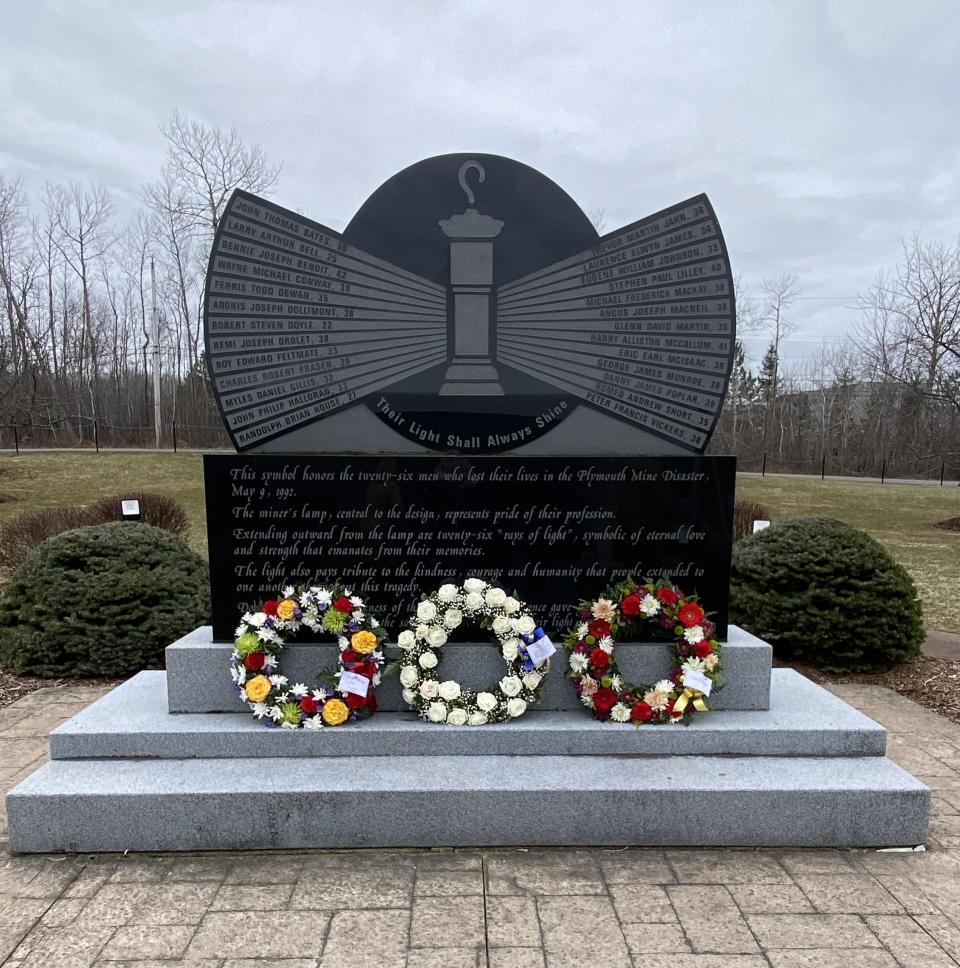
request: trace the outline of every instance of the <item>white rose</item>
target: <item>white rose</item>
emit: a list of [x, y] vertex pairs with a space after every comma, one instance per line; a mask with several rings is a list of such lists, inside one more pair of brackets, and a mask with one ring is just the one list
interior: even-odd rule
[[471, 592], [466, 595], [464, 603], [465, 609], [468, 612], [472, 612], [478, 610], [483, 604], [483, 596], [477, 592]]
[[523, 699], [517, 698], [511, 698], [507, 704], [507, 711], [510, 716], [515, 718], [523, 714], [527, 708], [527, 704]]
[[523, 684], [527, 689], [534, 690], [539, 686], [542, 678], [541, 674], [534, 672], [530, 672], [523, 676]]
[[418, 624], [415, 631], [415, 639], [425, 640], [429, 632], [429, 626], [425, 624]]
[[476, 704], [479, 710], [486, 712], [492, 711], [497, 706], [497, 700], [495, 695], [489, 692], [479, 692], [476, 698]]
[[419, 688], [419, 692], [422, 698], [429, 699], [436, 699], [439, 694], [439, 683], [435, 680], [430, 679], [422, 682]]
[[427, 641], [433, 648], [438, 648], [444, 645], [447, 640], [447, 634], [442, 628], [434, 627], [429, 630], [427, 637]]
[[464, 589], [468, 592], [482, 592], [486, 587], [486, 582], [477, 578], [469, 578], [464, 581]]
[[426, 651], [419, 656], [419, 665], [424, 669], [431, 669], [437, 667], [438, 661], [436, 654], [431, 651]]
[[485, 593], [485, 601], [488, 606], [493, 607], [498, 607], [503, 605], [507, 597], [505, 592], [502, 588], [496, 587], [490, 587]]
[[400, 681], [403, 686], [408, 688], [414, 686], [419, 680], [419, 671], [415, 665], [402, 666], [399, 676]]
[[535, 631], [536, 624], [533, 618], [528, 615], [524, 615], [514, 621], [514, 627], [519, 634], [529, 634]]
[[428, 708], [427, 712], [427, 716], [430, 721], [436, 723], [441, 723], [445, 721], [447, 717], [447, 710], [445, 705], [441, 702], [432, 702]]
[[417, 617], [420, 622], [431, 622], [436, 616], [437, 612], [436, 605], [429, 599], [420, 602], [417, 607]]
[[515, 676], [507, 676], [500, 680], [499, 686], [502, 692], [509, 697], [516, 697], [522, 690], [522, 684], [519, 678]]
[[462, 623], [463, 615], [459, 609], [452, 608], [445, 610], [444, 617], [444, 625], [450, 629], [455, 629]]
[[504, 611], [509, 615], [514, 613], [519, 610], [520, 602], [512, 596], [507, 596], [503, 604]]
[[447, 583], [441, 586], [437, 594], [440, 601], [445, 602], [450, 602], [455, 600], [459, 593], [459, 587], [453, 584]]
[[506, 661], [511, 662], [517, 658], [518, 652], [518, 648], [519, 642], [515, 639], [510, 639], [502, 645], [502, 655]]
[[401, 632], [397, 641], [398, 645], [401, 649], [408, 650], [412, 649], [415, 645], [415, 636], [412, 630], [407, 629]]
[[510, 619], [503, 615], [498, 615], [493, 619], [492, 626], [493, 631], [498, 635], [503, 635], [511, 629], [512, 623]]
[[404, 689], [402, 692], [402, 697], [405, 703], [412, 705], [416, 702], [417, 696], [417, 692], [412, 689]]
[[439, 687], [439, 694], [440, 698], [446, 701], [451, 701], [457, 699], [461, 693], [461, 687], [457, 682], [450, 680], [441, 683]]
[[447, 723], [452, 725], [459, 726], [467, 724], [468, 717], [466, 711], [460, 707], [450, 710], [447, 717]]
[[470, 713], [468, 720], [468, 724], [472, 726], [483, 725], [488, 722], [488, 718], [485, 713], [477, 711]]

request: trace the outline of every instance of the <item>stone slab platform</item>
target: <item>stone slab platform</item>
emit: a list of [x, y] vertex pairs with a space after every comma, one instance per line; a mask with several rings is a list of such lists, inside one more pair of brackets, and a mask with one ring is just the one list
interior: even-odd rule
[[887, 847], [920, 845], [926, 838], [931, 791], [885, 757], [813, 758], [765, 757], [627, 757], [597, 756], [402, 756], [148, 760], [57, 760], [49, 762], [6, 796], [11, 850], [16, 853], [237, 849], [245, 848], [622, 845], [803, 846]]
[[204, 714], [168, 714], [165, 676], [162, 672], [142, 672], [55, 730], [49, 739], [53, 759], [270, 757], [480, 755], [577, 755], [608, 754], [632, 756], [748, 755], [753, 756], [883, 756], [886, 736], [884, 728], [793, 670], [777, 668], [772, 674], [769, 711], [719, 711], [696, 717], [690, 726], [644, 727], [599, 723], [586, 710], [542, 711], [538, 705], [513, 722], [480, 728], [429, 725], [410, 713], [379, 713], [365, 723], [317, 731], [285, 731], [257, 722], [235, 698], [232, 713]]
[[[204, 625], [166, 648], [166, 661], [170, 713], [233, 712], [237, 707], [237, 696], [228, 672], [232, 643], [214, 642], [211, 627]], [[731, 624], [723, 651], [725, 687], [715, 695], [712, 706], [716, 710], [759, 710], [768, 709], [772, 652], [770, 644]], [[492, 642], [450, 643], [443, 647], [442, 675], [468, 686], [479, 687], [498, 681], [504, 674], [505, 664]], [[616, 657], [622, 673], [632, 682], [650, 683], [670, 675], [672, 647], [665, 643], [618, 643]], [[283, 670], [290, 680], [313, 685], [320, 669], [336, 666], [338, 648], [333, 644], [292, 644], [283, 649]], [[566, 674], [566, 653], [561, 647], [552, 659], [539, 708], [545, 710], [580, 710], [579, 701]], [[389, 712], [406, 711], [397, 677], [390, 677], [377, 690], [379, 709]]]

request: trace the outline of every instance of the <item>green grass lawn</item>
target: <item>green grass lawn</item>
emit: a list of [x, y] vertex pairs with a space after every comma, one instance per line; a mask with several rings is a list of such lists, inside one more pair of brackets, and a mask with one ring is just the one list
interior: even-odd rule
[[[960, 486], [901, 485], [774, 476], [738, 475], [738, 497], [760, 502], [774, 520], [799, 515], [830, 515], [874, 534], [909, 570], [920, 587], [928, 628], [960, 632], [960, 534], [934, 529], [935, 522], [960, 515]], [[17, 501], [0, 504], [0, 520], [26, 509], [59, 504], [85, 504], [99, 497], [137, 489], [155, 491], [175, 497], [187, 511], [191, 526], [189, 544], [205, 557], [206, 542], [201, 455], [195, 454], [132, 452], [42, 452], [0, 456], [0, 490], [16, 497]]]

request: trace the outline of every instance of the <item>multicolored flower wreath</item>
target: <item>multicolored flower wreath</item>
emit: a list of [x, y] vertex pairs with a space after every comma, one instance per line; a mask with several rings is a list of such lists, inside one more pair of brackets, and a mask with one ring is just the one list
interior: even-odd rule
[[[539, 627], [522, 602], [480, 578], [466, 578], [463, 586], [447, 583], [419, 603], [410, 627], [399, 634], [398, 644], [402, 652], [399, 675], [405, 701], [426, 721], [457, 726], [475, 726], [506, 721], [521, 716], [540, 696], [543, 678], [549, 667], [549, 657], [555, 650], [546, 633]], [[440, 652], [450, 633], [465, 621], [472, 621], [492, 631], [507, 666], [506, 673], [498, 682], [478, 691], [465, 688], [454, 680], [440, 680]]]
[[[564, 643], [569, 653], [568, 673], [583, 704], [593, 712], [594, 718], [604, 721], [663, 724], [689, 721], [694, 711], [707, 712], [707, 698], [713, 691], [722, 687], [720, 645], [715, 637], [715, 628], [694, 596], [685, 596], [667, 576], [638, 585], [631, 578], [605, 591], [597, 600], [580, 602], [580, 622], [565, 634]], [[676, 636], [675, 666], [670, 676], [651, 685], [635, 685], [624, 680], [618, 670], [614, 655], [614, 638], [640, 635], [637, 625], [653, 621]]]
[[[289, 729], [337, 726], [367, 718], [376, 711], [375, 688], [380, 682], [384, 661], [382, 646], [388, 635], [377, 621], [365, 612], [363, 600], [339, 585], [332, 588], [313, 586], [298, 589], [288, 586], [283, 589], [281, 599], [265, 601], [259, 611], [245, 613], [236, 631], [235, 648], [231, 658], [231, 674], [240, 698], [249, 705], [255, 717], [271, 725]], [[303, 626], [315, 633], [324, 632], [336, 636], [340, 650], [338, 669], [318, 676], [321, 685], [312, 689], [301, 683], [291, 684], [282, 673], [280, 657], [286, 640]]]

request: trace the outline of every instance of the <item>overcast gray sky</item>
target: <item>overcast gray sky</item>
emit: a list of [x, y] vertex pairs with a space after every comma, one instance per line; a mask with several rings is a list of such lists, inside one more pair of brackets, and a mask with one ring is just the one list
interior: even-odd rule
[[[755, 294], [761, 277], [788, 271], [798, 275], [803, 297], [791, 313], [799, 328], [783, 353], [791, 361], [844, 332], [854, 316], [850, 308], [881, 267], [897, 262], [900, 238], [921, 229], [926, 238], [954, 242], [960, 232], [960, 18], [954, 0], [717, 3], [479, 0], [468, 2], [286, 2], [282, 0], [125, 0], [5, 0], [0, 6], [0, 171], [22, 175], [34, 191], [47, 180], [95, 180], [109, 187], [122, 213], [134, 210], [140, 185], [156, 177], [164, 155], [159, 126], [174, 109], [211, 124], [233, 125], [284, 166], [274, 200], [341, 229], [366, 197], [392, 173], [421, 158], [450, 151], [482, 151], [515, 157], [552, 177], [587, 210], [605, 210], [606, 232], [703, 190], [709, 193], [726, 236], [734, 268]], [[762, 352], [763, 336], [749, 341], [752, 357]]]

